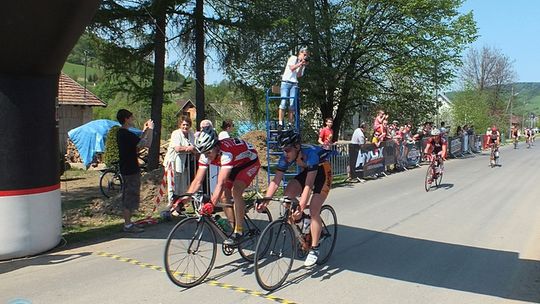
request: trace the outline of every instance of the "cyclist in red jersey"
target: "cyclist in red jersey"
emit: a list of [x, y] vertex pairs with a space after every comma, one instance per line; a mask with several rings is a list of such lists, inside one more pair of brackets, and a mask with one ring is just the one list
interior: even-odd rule
[[204, 128], [196, 140], [194, 146], [201, 155], [198, 162], [199, 166], [196, 175], [187, 192], [193, 193], [199, 190], [205, 177], [209, 164], [212, 164], [221, 167], [216, 185], [210, 201], [205, 203], [202, 207], [201, 212], [205, 214], [212, 214], [215, 205], [219, 202], [221, 197], [225, 191], [231, 191], [234, 202], [234, 232], [231, 237], [224, 241], [224, 244], [234, 246], [238, 245], [243, 240], [243, 220], [245, 213], [245, 203], [243, 197], [243, 192], [251, 183], [257, 174], [260, 168], [260, 164], [257, 152], [253, 146], [242, 139], [234, 138], [229, 138], [218, 140], [218, 136], [214, 129], [210, 128]]
[[433, 154], [441, 156], [440, 160], [443, 162], [446, 160], [447, 154], [447, 140], [443, 137], [443, 133], [438, 129], [433, 129], [431, 132], [431, 137], [427, 140], [425, 150], [424, 148], [424, 153], [428, 158], [430, 162]]

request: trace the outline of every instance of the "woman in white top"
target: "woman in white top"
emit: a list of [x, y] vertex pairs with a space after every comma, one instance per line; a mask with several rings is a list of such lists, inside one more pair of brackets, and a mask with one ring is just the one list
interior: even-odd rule
[[167, 175], [168, 193], [169, 207], [170, 205], [173, 194], [181, 194], [185, 192], [190, 183], [190, 179], [194, 172], [194, 163], [192, 155], [196, 153], [194, 146], [194, 132], [191, 130], [192, 122], [190, 118], [186, 116], [181, 116], [179, 119], [178, 129], [172, 132], [171, 137], [165, 158], [163, 164], [166, 170], [171, 170], [174, 178], [174, 189], [172, 185], [173, 180], [170, 179], [170, 171]]
[[221, 140], [226, 138], [230, 138], [230, 131], [231, 133], [234, 126], [234, 125], [232, 121], [233, 120], [227, 119], [222, 122], [222, 130], [218, 135], [218, 139]]

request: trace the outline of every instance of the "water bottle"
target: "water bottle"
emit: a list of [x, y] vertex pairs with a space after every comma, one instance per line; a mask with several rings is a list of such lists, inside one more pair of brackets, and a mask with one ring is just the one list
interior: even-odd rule
[[220, 215], [216, 214], [214, 218], [217, 223], [225, 232], [229, 232], [230, 230], [230, 226], [228, 220], [221, 217]]
[[311, 218], [309, 214], [304, 214], [303, 217], [302, 233], [305, 234], [311, 233], [310, 232], [310, 228]]

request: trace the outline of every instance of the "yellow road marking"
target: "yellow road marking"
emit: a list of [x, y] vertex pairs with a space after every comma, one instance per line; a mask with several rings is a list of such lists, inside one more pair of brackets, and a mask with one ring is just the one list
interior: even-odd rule
[[[218, 281], [214, 280], [207, 280], [203, 282], [211, 286], [215, 286], [221, 288], [255, 296], [276, 302], [280, 303], [289, 304], [297, 304], [296, 302], [273, 296], [264, 294], [264, 293], [228, 284], [222, 283]], [[130, 258], [121, 257], [121, 256], [105, 252], [96, 252], [95, 254], [99, 256], [112, 258], [112, 259], [124, 262], [144, 268], [165, 272], [165, 269], [162, 267], [138, 261], [134, 259]], [[189, 276], [189, 274], [183, 274], [177, 273], [178, 275]]]

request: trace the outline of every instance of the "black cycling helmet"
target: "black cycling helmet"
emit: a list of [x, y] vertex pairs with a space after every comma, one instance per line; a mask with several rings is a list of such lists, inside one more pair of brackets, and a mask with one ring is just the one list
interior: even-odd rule
[[194, 145], [197, 151], [202, 154], [210, 150], [216, 146], [218, 142], [218, 136], [216, 132], [213, 128], [209, 127], [204, 127], [201, 131], [199, 135], [196, 139]]
[[293, 129], [289, 129], [282, 132], [277, 136], [277, 140], [279, 147], [283, 149], [287, 146], [292, 145], [299, 143], [300, 143], [300, 135], [297, 131]]

